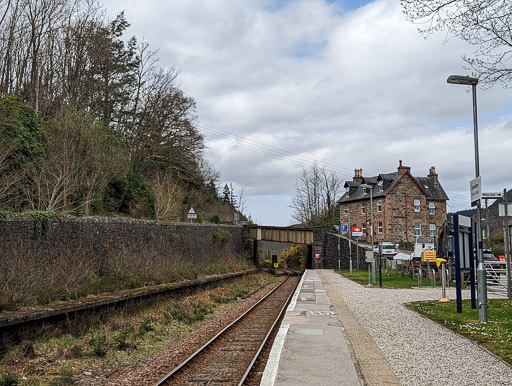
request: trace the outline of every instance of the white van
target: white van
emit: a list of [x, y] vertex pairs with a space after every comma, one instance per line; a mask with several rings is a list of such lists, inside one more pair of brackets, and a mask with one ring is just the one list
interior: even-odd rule
[[387, 258], [391, 258], [398, 253], [397, 252], [397, 251], [394, 244], [390, 242], [381, 242], [375, 249], [375, 253], [379, 253], [379, 249], [382, 248], [382, 256]]

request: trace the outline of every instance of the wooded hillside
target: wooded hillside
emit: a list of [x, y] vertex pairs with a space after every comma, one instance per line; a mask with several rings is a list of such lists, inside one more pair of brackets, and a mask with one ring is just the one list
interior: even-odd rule
[[203, 156], [204, 141], [196, 126], [195, 101], [177, 86], [177, 69], [159, 67], [157, 52], [151, 50], [148, 43], [124, 35], [129, 23], [121, 12], [114, 20], [107, 20], [104, 10], [93, 0], [0, 0], [0, 147], [0, 210], [17, 211], [40, 210], [79, 215], [125, 214], [130, 216], [174, 220], [182, 219], [188, 207], [207, 208], [205, 216], [215, 218], [215, 205], [224, 205], [217, 192], [217, 182], [219, 175]]

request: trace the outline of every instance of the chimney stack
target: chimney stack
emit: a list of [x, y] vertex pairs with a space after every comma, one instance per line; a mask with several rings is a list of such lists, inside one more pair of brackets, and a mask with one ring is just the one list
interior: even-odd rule
[[409, 172], [410, 174], [410, 170], [411, 168], [407, 166], [403, 166], [402, 164], [402, 160], [399, 160], [398, 173], [400, 175], [401, 175], [406, 172]]
[[361, 181], [363, 180], [362, 169], [355, 169], [354, 171], [355, 173], [353, 179], [354, 182]]
[[433, 181], [435, 184], [439, 184], [438, 178], [438, 174], [436, 173], [435, 168], [436, 167], [432, 166], [429, 171], [428, 177], [433, 180]]

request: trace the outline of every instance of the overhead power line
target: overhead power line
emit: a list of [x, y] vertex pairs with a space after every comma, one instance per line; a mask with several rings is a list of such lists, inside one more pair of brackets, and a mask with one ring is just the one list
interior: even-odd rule
[[350, 170], [346, 168], [342, 168], [330, 163], [321, 161], [282, 149], [274, 146], [268, 145], [239, 136], [230, 133], [220, 129], [214, 128], [212, 126], [201, 123], [199, 125], [201, 128], [210, 137], [228, 142], [236, 146], [247, 149], [253, 152], [268, 156], [305, 168], [315, 162], [319, 164], [327, 170], [341, 177], [351, 179], [353, 174], [349, 174], [343, 169]]

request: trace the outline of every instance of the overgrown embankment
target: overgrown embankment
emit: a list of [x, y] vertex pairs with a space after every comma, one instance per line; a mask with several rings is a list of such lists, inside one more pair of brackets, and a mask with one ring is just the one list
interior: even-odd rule
[[207, 225], [135, 220], [119, 218], [47, 217], [42, 220], [29, 216], [5, 217], [0, 222], [0, 249], [3, 253], [0, 259], [0, 309], [13, 309], [23, 306], [46, 304], [57, 300], [76, 299], [87, 295], [195, 278], [208, 275], [239, 271], [248, 268], [250, 259], [243, 252], [242, 227], [231, 225]]

